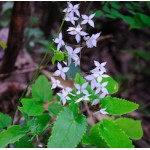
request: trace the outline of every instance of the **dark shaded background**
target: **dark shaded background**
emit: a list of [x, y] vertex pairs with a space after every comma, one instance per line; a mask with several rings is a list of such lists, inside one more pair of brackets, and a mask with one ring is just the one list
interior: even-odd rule
[[[40, 61], [44, 55], [50, 43], [55, 36], [64, 15], [62, 11], [66, 6], [66, 2], [18, 2], [17, 6], [13, 8], [13, 2], [0, 2], [0, 39], [7, 43], [7, 50], [0, 49], [0, 112], [7, 113], [13, 116], [16, 109], [16, 105], [21, 94], [29, 82]], [[96, 28], [87, 28], [86, 32], [93, 33], [102, 32], [97, 48], [88, 49], [86, 48], [82, 49], [81, 70], [83, 75], [94, 67], [93, 61], [96, 60], [101, 62], [106, 61], [107, 63], [106, 69], [108, 74], [118, 81], [120, 88], [116, 96], [131, 100], [141, 105], [140, 108], [135, 112], [128, 114], [131, 117], [142, 120], [142, 124], [144, 132], [144, 137], [140, 140], [135, 142], [136, 147], [150, 147], [150, 103], [150, 55], [150, 27], [145, 27], [138, 29], [130, 29], [130, 24], [119, 18], [109, 18], [105, 16], [101, 16], [96, 18], [95, 19]], [[91, 13], [91, 10], [94, 11], [102, 10], [104, 6], [104, 2], [80, 2], [81, 13]], [[50, 60], [44, 62], [44, 69], [39, 69], [41, 74], [43, 70], [52, 72], [57, 68], [51, 64], [51, 52], [46, 60]], [[74, 43], [74, 39], [67, 34], [66, 29], [72, 24], [66, 22], [62, 30], [65, 42]], [[150, 10], [147, 2], [135, 2], [140, 6], [144, 14], [150, 15]], [[123, 7], [119, 11], [124, 15], [129, 15], [129, 11], [124, 5], [131, 2], [118, 2]], [[142, 52], [147, 52], [142, 55], [137, 54], [137, 52]], [[139, 11], [135, 9], [134, 12]]]

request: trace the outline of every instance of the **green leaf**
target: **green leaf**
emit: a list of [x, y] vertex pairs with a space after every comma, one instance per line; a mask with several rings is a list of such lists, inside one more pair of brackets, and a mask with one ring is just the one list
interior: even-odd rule
[[141, 125], [141, 121], [139, 120], [134, 120], [130, 118], [120, 118], [115, 121], [115, 122], [119, 128], [121, 128], [127, 135], [129, 137], [132, 139], [136, 140], [140, 139], [143, 135], [142, 127]]
[[18, 148], [34, 148], [34, 146], [32, 142], [30, 141], [31, 139], [26, 135], [24, 136], [20, 139], [18, 140], [20, 141], [15, 142], [15, 147]]
[[21, 101], [21, 102], [23, 106], [24, 107], [18, 107], [19, 110], [23, 113], [27, 114], [29, 116], [37, 116], [42, 115], [42, 114], [44, 110], [44, 108], [41, 102], [36, 101], [35, 99], [29, 98], [23, 98]]
[[60, 104], [56, 103], [51, 103], [48, 107], [48, 111], [54, 115], [55, 116], [57, 116], [63, 108], [64, 107]]
[[7, 47], [6, 43], [0, 40], [0, 46], [4, 49], [8, 48]]
[[146, 27], [150, 27], [150, 17], [147, 15], [140, 13], [138, 13], [139, 16], [142, 22], [146, 25], [148, 26]]
[[25, 135], [23, 131], [23, 128], [22, 127], [18, 125], [15, 125], [8, 128], [8, 129], [0, 133], [0, 148], [5, 148], [8, 144], [13, 143], [14, 143], [24, 136]]
[[96, 124], [92, 127], [90, 131], [89, 136], [84, 136], [83, 141], [82, 139], [83, 144], [87, 144], [90, 145], [88, 144], [92, 145], [97, 148], [109, 148], [109, 147], [105, 141], [106, 140], [102, 139], [99, 132], [100, 132], [99, 129], [99, 125], [101, 124], [98, 123]]
[[4, 128], [10, 126], [12, 123], [12, 119], [9, 115], [5, 114], [4, 114], [0, 112], [0, 128]]
[[79, 73], [78, 74], [77, 72], [75, 79], [75, 83], [81, 85], [87, 82], [86, 81]]
[[128, 101], [120, 98], [112, 97], [106, 97], [102, 99], [101, 100], [101, 108], [106, 108], [106, 112], [107, 112], [112, 115], [122, 115], [133, 111], [137, 109], [139, 106], [138, 104], [131, 102]]
[[121, 132], [123, 131], [119, 129], [117, 125], [115, 125], [115, 123], [111, 120], [105, 119], [104, 118], [100, 124], [99, 128], [101, 136], [111, 148], [131, 148], [135, 147], [133, 146], [131, 141], [124, 132]]
[[121, 9], [121, 6], [117, 3], [119, 2], [110, 2], [110, 4], [113, 8], [117, 9]]
[[42, 101], [47, 102], [52, 100], [52, 94], [51, 85], [47, 78], [43, 75], [42, 75], [36, 80], [35, 84], [32, 85], [32, 93], [33, 97], [37, 99], [38, 100]]
[[27, 125], [29, 129], [33, 135], [38, 135], [42, 133], [46, 128], [46, 126], [51, 119], [51, 117], [47, 114], [42, 114], [42, 115], [35, 117], [30, 120], [29, 120]]
[[62, 52], [58, 51], [57, 50], [52, 58], [52, 64], [55, 64], [55, 61], [63, 61], [64, 59], [64, 54]]
[[102, 84], [104, 82], [108, 82], [107, 87], [106, 85], [106, 89], [107, 89], [109, 94], [113, 94], [117, 92], [118, 92], [119, 87], [117, 82], [111, 77], [106, 77], [108, 78], [103, 78], [102, 80]]
[[78, 143], [79, 143], [83, 136], [86, 130], [87, 124], [86, 117], [83, 115], [78, 115], [78, 105], [73, 103], [74, 104], [72, 104], [65, 108], [64, 109], [58, 116], [53, 128], [51, 137], [49, 139], [48, 144], [48, 148], [72, 148], [76, 147]]
[[95, 18], [99, 17], [103, 16], [103, 12], [101, 10], [97, 10], [99, 11], [96, 11], [95, 17], [97, 17]]

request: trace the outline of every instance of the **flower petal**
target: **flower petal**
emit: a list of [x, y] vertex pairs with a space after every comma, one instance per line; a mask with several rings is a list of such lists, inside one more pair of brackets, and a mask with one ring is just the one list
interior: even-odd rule
[[56, 76], [60, 76], [61, 72], [60, 70], [56, 70], [53, 75]]
[[91, 19], [95, 16], [95, 12], [93, 15], [92, 13], [89, 17], [89, 19]]
[[69, 68], [70, 67], [65, 67], [61, 70], [65, 73], [68, 72]]
[[65, 72], [64, 74], [62, 71], [61, 76], [65, 81], [66, 77]]
[[88, 16], [86, 15], [82, 15], [82, 18], [85, 20], [89, 19], [88, 18]]
[[60, 70], [62, 70], [62, 66], [58, 61], [57, 66], [57, 68]]
[[79, 34], [76, 34], [75, 38], [77, 42], [78, 43], [79, 43], [81, 38]]
[[80, 23], [82, 24], [86, 24], [88, 21], [89, 20], [84, 20]]
[[88, 21], [88, 22], [90, 26], [92, 26], [94, 29], [94, 22], [91, 20]]

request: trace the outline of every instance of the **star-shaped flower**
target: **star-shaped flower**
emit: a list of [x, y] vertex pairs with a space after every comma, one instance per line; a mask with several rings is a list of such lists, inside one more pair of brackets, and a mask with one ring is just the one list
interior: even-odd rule
[[102, 108], [104, 109], [101, 109], [98, 111], [93, 114], [95, 114], [100, 113], [105, 115], [109, 113], [107, 111], [106, 113], [106, 108]]
[[66, 50], [68, 51], [69, 56], [68, 61], [68, 65], [72, 64], [71, 63], [71, 59], [75, 60], [77, 63], [77, 61], [79, 58], [77, 54], [81, 51], [82, 47], [75, 48], [74, 51], [72, 47], [68, 46], [66, 46]]
[[97, 105], [99, 103], [99, 99], [94, 99], [96, 100], [93, 100], [91, 105], [94, 106], [92, 105]]
[[62, 39], [62, 32], [60, 32], [58, 36], [55, 40], [54, 42], [58, 44], [57, 46], [57, 50], [61, 50], [59, 49], [64, 45], [65, 45], [64, 41]]
[[81, 94], [82, 93], [87, 95], [88, 94], [89, 94], [87, 90], [86, 89], [86, 88], [88, 84], [87, 81], [86, 83], [82, 84], [84, 85], [74, 84], [76, 89], [78, 90], [77, 93], [77, 94]]
[[80, 58], [79, 57], [75, 57], [74, 60], [75, 66], [80, 66]]
[[77, 103], [81, 101], [88, 101], [89, 99], [90, 94], [89, 94], [87, 95], [86, 95], [78, 99], [75, 103]]
[[70, 22], [74, 25], [75, 25], [75, 21], [76, 21], [80, 18], [74, 17], [74, 15], [70, 13], [66, 15], [65, 20], [65, 21], [69, 21]]
[[61, 92], [62, 93], [56, 93], [59, 95], [61, 102], [62, 100], [63, 105], [65, 105], [67, 100], [71, 100], [71, 99], [68, 95], [72, 90], [73, 89], [66, 87], [68, 88], [64, 88]]
[[97, 94], [101, 92], [105, 94], [102, 95], [106, 94], [104, 95], [108, 94], [108, 92], [106, 88], [105, 88], [108, 83], [109, 82], [103, 82], [105, 83], [100, 83], [102, 84], [98, 83], [96, 84], [97, 90], [96, 88], [95, 94]]
[[83, 21], [82, 20], [81, 24], [86, 24], [87, 23], [94, 28], [94, 24], [93, 20], [92, 20], [95, 15], [96, 14], [93, 14], [89, 16], [85, 15], [82, 15]]
[[55, 79], [56, 78], [51, 77], [52, 85], [51, 89], [53, 89], [57, 87], [63, 87], [60, 85], [60, 81]]
[[96, 33], [98, 34], [93, 34], [90, 38], [89, 36], [84, 38], [86, 40], [86, 44], [88, 48], [96, 47], [97, 45], [97, 39], [99, 38], [100, 34], [101, 33]]
[[76, 15], [80, 17], [80, 14], [78, 8], [79, 10], [79, 4], [74, 5], [69, 2], [68, 3], [68, 8], [64, 9], [63, 12], [65, 12], [73, 14], [75, 13]]
[[75, 40], [76, 38], [77, 43], [79, 43], [81, 39], [81, 36], [85, 36], [88, 34], [86, 32], [82, 31], [82, 27], [81, 29], [80, 25], [76, 26], [78, 27], [69, 27], [67, 31], [68, 31], [68, 34], [73, 35], [75, 35]]
[[58, 70], [55, 71], [53, 75], [56, 76], [61, 76], [65, 81], [66, 77], [65, 73], [68, 72], [69, 68], [70, 67], [62, 67], [62, 66], [58, 61], [57, 66]]
[[106, 72], [106, 70], [104, 66], [106, 65], [106, 62], [100, 63], [99, 62], [94, 60], [94, 63], [96, 67], [96, 68], [92, 70], [94, 71], [95, 70], [99, 70], [103, 72]]
[[96, 86], [97, 81], [96, 83], [96, 77], [92, 74], [90, 75], [88, 75], [84, 78], [87, 80], [91, 82], [91, 87], [93, 90]]
[[92, 72], [94, 77], [99, 81], [97, 82], [101, 82], [103, 77], [110, 77], [108, 75], [104, 74], [104, 72], [103, 71], [95, 70], [91, 70], [91, 72]]

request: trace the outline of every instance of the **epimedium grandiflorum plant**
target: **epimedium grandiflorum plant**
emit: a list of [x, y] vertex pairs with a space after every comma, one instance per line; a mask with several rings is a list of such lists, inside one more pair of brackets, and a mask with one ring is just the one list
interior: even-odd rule
[[[120, 98], [110, 96], [118, 91], [118, 83], [106, 73], [106, 62], [99, 63], [96, 59], [93, 63], [95, 67], [85, 76], [77, 73], [74, 80], [74, 88], [68, 87], [64, 87], [60, 81], [56, 79], [57, 75], [66, 81], [66, 74], [69, 70], [72, 62], [76, 66], [80, 66], [80, 55], [83, 48], [82, 43], [88, 48], [97, 47], [97, 42], [101, 32], [90, 35], [84, 31], [86, 24], [92, 28], [95, 28], [94, 18], [95, 14], [86, 15], [80, 13], [79, 9], [80, 5], [78, 4], [73, 5], [72, 3], [68, 2], [68, 7], [62, 11], [66, 14], [63, 20], [71, 23], [70, 27], [67, 29], [67, 33], [75, 38], [76, 43], [81, 45], [77, 47], [67, 43], [63, 40], [63, 34], [60, 30], [53, 42], [57, 44], [57, 49], [51, 48], [54, 54], [52, 60], [53, 65], [57, 60], [57, 69], [53, 74], [50, 82], [44, 75], [40, 75], [31, 88], [31, 96], [25, 98], [21, 97], [21, 104], [18, 108], [22, 115], [19, 125], [12, 125], [12, 118], [6, 114], [0, 113], [0, 148], [11, 146], [18, 148], [22, 147], [26, 148], [35, 147], [61, 148], [86, 147], [86, 146], [100, 148], [130, 148], [134, 147], [131, 140], [137, 140], [141, 138], [143, 133], [140, 120], [136, 120], [126, 117], [122, 117], [122, 115], [129, 113], [137, 109], [139, 105], [130, 101]], [[93, 107], [98, 106], [99, 110], [93, 112], [93, 115], [99, 113], [103, 115], [103, 119], [91, 127], [87, 131], [88, 123], [86, 116], [82, 112], [81, 107], [78, 107], [83, 103], [87, 103]], [[58, 87], [61, 87], [61, 91], [53, 95], [53, 89]], [[49, 105], [47, 110], [43, 109], [47, 102]], [[38, 141], [39, 145], [35, 145], [36, 141]]]

